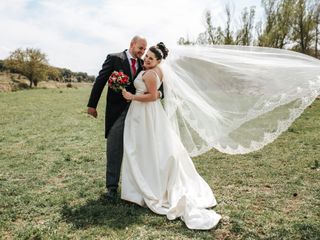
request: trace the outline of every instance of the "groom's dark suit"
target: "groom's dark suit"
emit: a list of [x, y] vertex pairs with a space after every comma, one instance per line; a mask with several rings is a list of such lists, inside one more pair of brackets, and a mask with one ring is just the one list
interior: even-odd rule
[[[131, 72], [129, 61], [127, 57], [125, 50], [124, 52], [112, 54], [108, 55], [105, 61], [93, 86], [88, 105], [86, 106], [96, 108], [102, 92], [107, 82], [109, 77], [113, 71], [122, 71], [128, 76], [131, 83], [130, 86], [126, 87], [127, 91], [135, 94], [135, 88], [133, 84], [134, 77]], [[117, 119], [121, 114], [128, 106], [129, 102], [124, 99], [121, 93], [117, 92], [110, 88], [109, 87], [107, 95], [106, 115], [105, 122], [105, 138], [108, 138], [108, 134], [111, 128]], [[138, 67], [136, 75], [142, 70], [142, 65], [143, 63], [141, 59], [138, 59]]]
[[[123, 153], [123, 133], [125, 117], [130, 103], [124, 99], [121, 92], [116, 92], [112, 89], [108, 88], [106, 109], [105, 126], [105, 138], [107, 138], [107, 171], [106, 175], [107, 187], [109, 189], [116, 189], [118, 185]], [[135, 94], [135, 88], [133, 84], [134, 76], [132, 76], [130, 64], [125, 51], [123, 52], [108, 55], [93, 86], [88, 104], [88, 107], [96, 108], [102, 92], [107, 82], [109, 77], [113, 71], [122, 71], [128, 76], [131, 83], [130, 86], [126, 87], [127, 91]], [[136, 76], [142, 69], [143, 63], [141, 59], [137, 59], [138, 67], [136, 72]]]

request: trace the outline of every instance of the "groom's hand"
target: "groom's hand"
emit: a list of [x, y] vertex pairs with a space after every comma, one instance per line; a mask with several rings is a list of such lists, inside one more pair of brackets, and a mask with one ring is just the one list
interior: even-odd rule
[[89, 107], [88, 108], [87, 113], [95, 118], [97, 118], [98, 114], [95, 108]]

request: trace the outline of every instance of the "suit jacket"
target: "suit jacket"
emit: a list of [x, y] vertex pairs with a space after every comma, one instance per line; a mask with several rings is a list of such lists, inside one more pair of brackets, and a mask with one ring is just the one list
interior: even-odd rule
[[[130, 92], [134, 94], [135, 90], [133, 83], [135, 76], [132, 76], [129, 61], [126, 54], [126, 50], [119, 53], [109, 54], [106, 59], [95, 81], [89, 98], [88, 107], [96, 108], [101, 95], [104, 88], [110, 76], [113, 71], [122, 71], [128, 76], [131, 83], [126, 89]], [[117, 119], [130, 103], [124, 99], [121, 92], [117, 92], [110, 88], [108, 88], [106, 109], [105, 126], [105, 138], [107, 138], [109, 131]], [[143, 63], [141, 59], [138, 59], [138, 67], [136, 75], [142, 70]]]

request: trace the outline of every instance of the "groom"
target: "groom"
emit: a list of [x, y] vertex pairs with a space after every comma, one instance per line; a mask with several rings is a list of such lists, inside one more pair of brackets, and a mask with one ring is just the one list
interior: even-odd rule
[[[105, 137], [107, 140], [107, 151], [106, 155], [107, 159], [106, 184], [107, 190], [106, 196], [107, 200], [116, 200], [117, 192], [123, 154], [123, 137], [124, 123], [129, 104], [122, 96], [121, 92], [119, 93], [108, 87], [105, 124]], [[143, 62], [141, 58], [144, 54], [147, 46], [147, 42], [145, 38], [140, 36], [136, 36], [132, 38], [129, 49], [122, 52], [108, 55], [94, 83], [87, 107], [88, 107], [87, 113], [96, 118], [98, 114], [96, 108], [101, 95], [109, 77], [113, 71], [122, 71], [128, 76], [131, 84], [125, 89], [134, 94], [135, 90], [133, 83], [135, 77], [143, 68]]]

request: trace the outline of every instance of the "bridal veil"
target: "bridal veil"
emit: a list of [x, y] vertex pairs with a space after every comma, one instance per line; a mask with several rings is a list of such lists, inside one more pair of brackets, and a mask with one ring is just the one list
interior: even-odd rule
[[257, 150], [276, 139], [283, 131], [287, 130], [294, 120], [299, 117], [306, 107], [311, 104], [320, 93], [320, 61], [312, 57], [291, 51], [276, 49], [256, 47], [230, 46], [216, 46], [204, 47], [186, 46], [170, 50], [170, 56], [162, 63], [164, 94], [163, 104], [171, 124], [191, 156], [195, 156], [214, 148], [222, 152], [230, 154], [243, 154]]

